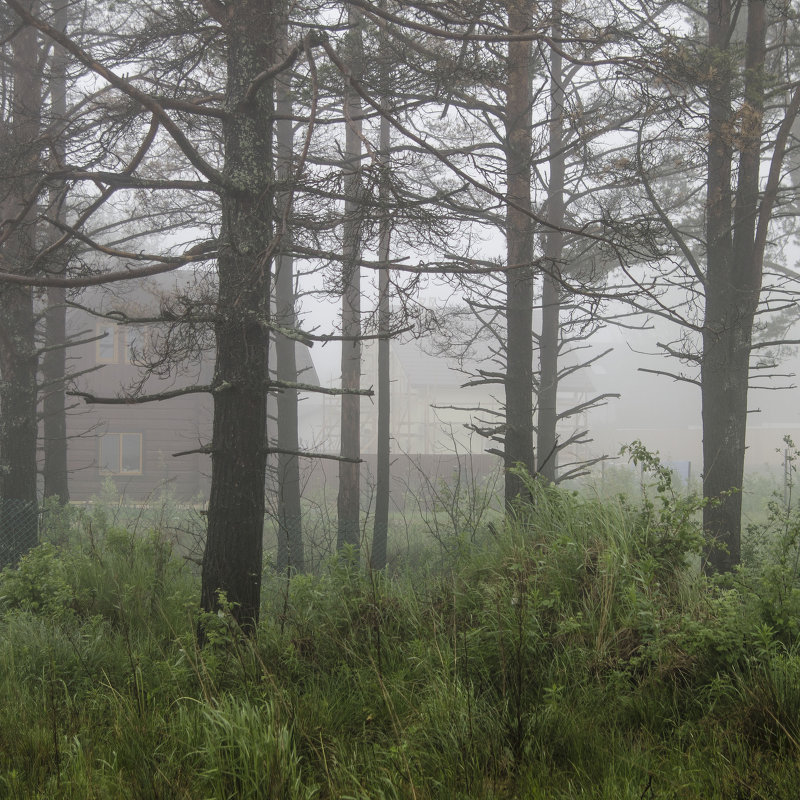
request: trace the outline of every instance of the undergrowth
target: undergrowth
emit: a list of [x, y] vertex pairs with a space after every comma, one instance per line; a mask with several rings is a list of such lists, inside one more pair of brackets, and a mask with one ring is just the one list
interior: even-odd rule
[[800, 774], [799, 518], [777, 504], [745, 566], [724, 580], [703, 578], [697, 567], [703, 543], [696, 519], [703, 500], [674, 492], [668, 475], [649, 454], [631, 450], [652, 481], [641, 501], [588, 499], [531, 481], [531, 502], [448, 550], [450, 558], [415, 559], [415, 568], [389, 574], [365, 572], [350, 552], [330, 560], [319, 575], [286, 579], [265, 573], [262, 619], [255, 638], [243, 639], [227, 611], [202, 620], [208, 643], [196, 646], [198, 582], [161, 531], [120, 529], [106, 513], [69, 510], [51, 517], [48, 539], [0, 577], [0, 796], [15, 798], [652, 798], [794, 798]]

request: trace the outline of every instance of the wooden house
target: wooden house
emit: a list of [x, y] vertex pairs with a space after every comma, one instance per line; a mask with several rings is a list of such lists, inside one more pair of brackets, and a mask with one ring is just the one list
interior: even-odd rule
[[[501, 447], [473, 431], [472, 425], [481, 427], [501, 421], [505, 387], [499, 383], [465, 387], [471, 376], [461, 368], [454, 358], [433, 352], [430, 341], [409, 338], [392, 340], [390, 346], [392, 452], [417, 456], [455, 453], [474, 456]], [[590, 369], [582, 369], [571, 374], [559, 384], [559, 407], [572, 407], [584, 402], [595, 393]], [[338, 452], [339, 403], [337, 398], [322, 399], [323, 407], [318, 418], [319, 430], [315, 438], [326, 452]], [[367, 455], [377, 453], [377, 398], [365, 398], [361, 405], [361, 451]], [[377, 387], [377, 342], [367, 339], [362, 350], [362, 387]], [[587, 424], [586, 413], [563, 420], [560, 424], [559, 433], [563, 441]], [[477, 353], [471, 364], [493, 369], [488, 353]], [[578, 449], [562, 455], [569, 461], [590, 457], [590, 453]]]
[[[129, 502], [145, 502], [166, 489], [180, 502], [205, 502], [210, 484], [211, 460], [200, 448], [211, 441], [213, 402], [209, 393], [199, 392], [143, 404], [116, 404], [86, 403], [76, 398], [67, 415], [69, 483], [71, 500], [84, 502], [98, 495], [109, 482]], [[76, 390], [100, 397], [115, 397], [132, 393], [157, 394], [180, 388], [210, 384], [213, 375], [215, 355], [208, 330], [198, 333], [193, 344], [205, 345], [174, 366], [143, 376], [142, 364], [165, 343], [170, 328], [162, 323], [121, 321], [131, 319], [152, 318], [180, 292], [193, 288], [195, 279], [180, 272], [84, 293], [77, 300], [82, 308], [74, 307], [68, 311], [68, 335], [83, 342], [68, 349], [69, 371], [79, 376], [74, 380]], [[303, 382], [316, 383], [316, 376], [307, 348], [298, 345], [297, 356]]]

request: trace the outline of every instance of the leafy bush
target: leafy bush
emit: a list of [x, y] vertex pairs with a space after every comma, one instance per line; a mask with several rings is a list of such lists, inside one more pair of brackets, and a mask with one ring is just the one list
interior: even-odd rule
[[701, 499], [680, 496], [656, 458], [637, 446], [630, 452], [646, 470], [641, 501], [588, 499], [529, 479], [530, 500], [491, 526], [469, 530], [443, 562], [439, 545], [405, 572], [366, 572], [348, 552], [327, 561], [315, 576], [265, 576], [261, 624], [253, 638], [244, 639], [227, 611], [201, 617], [207, 641], [202, 648], [195, 639], [197, 580], [173, 554], [164, 534], [121, 530], [110, 511], [74, 512], [54, 522], [48, 540], [0, 578], [0, 795], [28, 797], [210, 797], [385, 798], [733, 796], [745, 785], [753, 796], [792, 797], [796, 791], [800, 704], [800, 650], [793, 622], [796, 536], [782, 517], [764, 532], [761, 555], [728, 579], [709, 581], [699, 571]]
[[8, 568], [0, 573], [0, 609], [26, 611], [57, 619], [73, 616], [81, 620], [100, 617], [127, 636], [169, 640], [191, 626], [197, 595], [197, 588], [184, 563], [172, 557], [172, 546], [157, 532], [139, 535], [108, 525], [104, 513], [80, 514], [69, 531], [61, 528], [57, 543], [46, 541], [26, 554], [15, 569]]

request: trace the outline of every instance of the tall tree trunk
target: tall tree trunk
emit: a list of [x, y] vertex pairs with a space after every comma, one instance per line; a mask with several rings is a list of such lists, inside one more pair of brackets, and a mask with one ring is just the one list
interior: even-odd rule
[[[537, 473], [549, 482], [555, 482], [557, 470], [557, 420], [558, 366], [560, 343], [560, 331], [561, 289], [556, 277], [560, 272], [563, 249], [563, 233], [559, 230], [549, 229], [545, 236], [545, 263], [542, 294], [542, 328], [539, 340], [540, 356], [540, 368], [537, 425]], [[560, 51], [553, 46], [550, 51], [550, 90], [551, 102], [549, 126], [549, 174], [547, 220], [552, 226], [562, 227], [564, 222], [565, 155], [563, 151], [563, 125], [564, 95], [562, 59]], [[552, 39], [557, 42], [562, 39], [561, 0], [553, 0]]]
[[[47, 291], [47, 306], [45, 318], [45, 338], [46, 350], [42, 360], [43, 396], [42, 402], [44, 463], [43, 468], [44, 498], [54, 497], [62, 504], [69, 502], [69, 485], [68, 476], [65, 381], [66, 367], [66, 290], [61, 287], [49, 287]], [[66, 118], [66, 53], [60, 45], [54, 43], [50, 82], [52, 117], [51, 125]], [[66, 223], [66, 211], [63, 185], [51, 191], [50, 201], [51, 213], [58, 222]], [[66, 32], [68, 17], [68, 4], [60, 3], [55, 10], [53, 24], [59, 31]], [[66, 272], [66, 250], [62, 249], [55, 254], [59, 263], [48, 265], [51, 273], [62, 274]], [[53, 155], [53, 163], [64, 163], [62, 138], [56, 136]]]
[[[0, 499], [2, 506], [0, 533], [7, 544], [0, 558], [13, 561], [36, 542], [37, 462], [37, 361], [32, 289], [5, 284], [0, 289]], [[15, 175], [5, 181], [0, 208], [4, 221], [18, 218], [30, 201], [39, 175], [39, 146], [41, 82], [38, 36], [34, 27], [23, 25], [12, 40], [12, 101], [10, 118], [6, 123], [8, 135], [5, 141], [7, 163], [16, 163]], [[2, 254], [6, 264], [17, 273], [30, 273], [35, 252], [35, 213], [31, 210], [24, 215], [4, 246]], [[38, 12], [38, 2], [33, 0], [25, 6], [33, 13]]]
[[[504, 449], [505, 483], [505, 499], [509, 504], [526, 489], [523, 480], [511, 470], [518, 465], [534, 474], [533, 426], [532, 315], [533, 298], [532, 237], [532, 219], [525, 211], [531, 208], [531, 149], [532, 68], [530, 42], [513, 41], [508, 44], [508, 61], [505, 118], [505, 140], [508, 199], [516, 205], [508, 205], [506, 220], [507, 251], [508, 269], [506, 273], [506, 322], [507, 328], [505, 394], [506, 417]], [[530, 32], [532, 27], [532, 0], [507, 0], [508, 30], [513, 34]]]
[[[302, 526], [300, 470], [299, 457], [288, 452], [279, 452], [277, 458], [278, 514], [278, 550], [277, 567], [280, 572], [304, 572], [305, 566]], [[277, 198], [277, 216], [281, 225], [286, 224], [286, 229], [282, 232], [275, 271], [276, 321], [282, 326], [293, 330], [297, 325], [293, 269], [291, 219], [291, 193], [287, 185]], [[285, 184], [292, 179], [293, 135], [291, 117], [292, 109], [291, 79], [288, 73], [276, 79], [277, 146], [276, 159], [276, 176], [279, 184]], [[298, 451], [298, 391], [284, 388], [277, 394], [277, 446], [280, 451]], [[278, 333], [275, 338], [276, 352], [276, 374], [279, 381], [297, 382], [296, 341]], [[284, 19], [284, 49], [287, 49], [286, 21]]]
[[[390, 453], [391, 435], [390, 431], [391, 391], [390, 356], [390, 293], [389, 265], [391, 230], [390, 207], [391, 195], [389, 183], [390, 129], [388, 120], [382, 117], [380, 127], [379, 161], [382, 172], [380, 188], [381, 216], [379, 236], [379, 260], [383, 265], [379, 272], [378, 325], [379, 338], [378, 343], [378, 423], [376, 495], [371, 562], [373, 569], [383, 569], [387, 562], [388, 523], [390, 494]], [[388, 105], [384, 95], [383, 105], [386, 109]]]
[[268, 333], [265, 324], [270, 312], [269, 298], [273, 209], [272, 164], [272, 82], [263, 82], [250, 102], [244, 99], [252, 80], [276, 62], [283, 3], [278, 0], [237, 0], [226, 4], [227, 67], [226, 106], [230, 113], [223, 123], [224, 176], [233, 186], [221, 192], [222, 217], [218, 258], [219, 290], [216, 333], [216, 357], [211, 487], [208, 514], [208, 532], [202, 570], [201, 605], [205, 611], [217, 611], [221, 592], [231, 604], [234, 617], [246, 632], [252, 631], [259, 617], [263, 538], [268, 370]]
[[[362, 108], [359, 96], [346, 81], [343, 105], [346, 122], [344, 177], [345, 204], [343, 230], [343, 263], [342, 329], [343, 335], [341, 365], [343, 390], [360, 390], [361, 360], [361, 291], [360, 287], [361, 211], [361, 152]], [[357, 548], [360, 542], [360, 463], [342, 460], [339, 464], [339, 486], [337, 502], [338, 518], [337, 549], [350, 545]], [[341, 401], [341, 441], [340, 454], [343, 458], [360, 459], [360, 396], [356, 394], [343, 394]], [[347, 62], [356, 80], [362, 75], [363, 67], [362, 16], [352, 5], [349, 12], [350, 30], [347, 37]]]
[[745, 103], [741, 111], [740, 152], [734, 205], [731, 183], [735, 123], [731, 100], [732, 86], [731, 9], [729, 0], [710, 0], [708, 8], [708, 43], [714, 63], [720, 64], [709, 87], [709, 135], [707, 217], [707, 263], [701, 392], [703, 429], [704, 495], [719, 500], [704, 509], [704, 527], [712, 542], [707, 555], [709, 569], [727, 572], [740, 561], [741, 501], [745, 454], [749, 365], [753, 325], [761, 287], [763, 248], [756, 248], [755, 233], [758, 215], [760, 156], [764, 89], [763, 80], [766, 34], [765, 0], [750, 0], [748, 5], [746, 62], [745, 67]]
[[45, 498], [56, 498], [61, 505], [69, 502], [68, 442], [67, 443], [65, 382], [66, 364], [66, 291], [59, 287], [50, 287], [47, 291], [47, 308], [45, 318], [45, 337], [46, 351], [42, 360], [43, 394], [42, 404], [44, 461], [43, 468], [43, 493]]

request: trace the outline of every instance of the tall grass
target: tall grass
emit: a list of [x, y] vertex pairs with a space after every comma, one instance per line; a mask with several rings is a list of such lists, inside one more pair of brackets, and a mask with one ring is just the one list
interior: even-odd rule
[[[795, 797], [800, 763], [800, 656], [795, 627], [779, 623], [793, 612], [797, 584], [794, 529], [775, 522], [770, 548], [726, 582], [706, 581], [696, 567], [701, 538], [695, 522], [700, 500], [675, 493], [658, 464], [639, 452], [654, 486], [641, 502], [589, 499], [532, 482], [532, 501], [503, 520], [458, 538], [457, 547], [433, 545], [432, 555], [393, 573], [367, 573], [347, 554], [327, 562], [317, 575], [284, 579], [265, 573], [262, 622], [254, 639], [243, 639], [226, 610], [203, 621], [209, 643], [196, 645], [198, 583], [162, 530], [121, 530], [108, 514], [81, 514], [55, 522], [50, 539], [0, 576], [0, 796], [62, 798], [491, 798]], [[775, 612], [777, 584], [786, 614]]]

